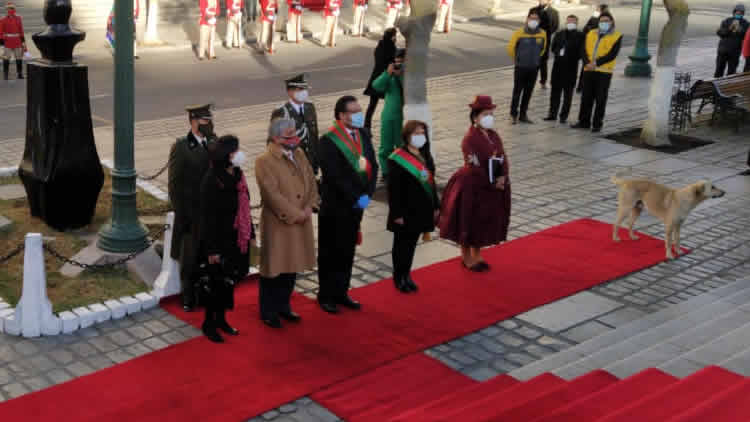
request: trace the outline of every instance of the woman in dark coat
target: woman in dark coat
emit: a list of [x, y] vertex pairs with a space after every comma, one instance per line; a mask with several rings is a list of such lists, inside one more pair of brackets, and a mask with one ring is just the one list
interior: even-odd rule
[[[493, 128], [494, 124], [493, 112], [496, 106], [490, 97], [479, 95], [471, 105], [470, 119], [472, 124], [462, 142], [462, 149], [465, 165], [454, 174], [446, 186], [442, 201], [440, 225], [440, 236], [458, 243], [461, 247], [464, 266], [473, 272], [488, 271], [489, 265], [480, 256], [480, 248], [497, 244], [506, 240], [510, 217], [511, 199], [511, 188], [509, 178], [509, 165], [500, 136]], [[493, 169], [494, 183], [490, 181], [489, 158], [499, 159], [497, 168]]]
[[245, 159], [245, 153], [240, 151], [238, 138], [228, 135], [220, 138], [209, 146], [211, 167], [204, 177], [200, 187], [201, 203], [200, 234], [200, 261], [209, 277], [201, 289], [206, 298], [206, 317], [202, 327], [204, 333], [211, 341], [218, 342], [224, 341], [216, 330], [220, 330], [230, 335], [236, 335], [240, 333], [228, 324], [225, 317], [226, 310], [234, 308], [233, 284], [248, 275], [250, 245], [256, 241], [250, 213], [250, 198], [245, 176], [241, 169]]
[[429, 233], [433, 231], [440, 212], [440, 205], [434, 180], [435, 166], [430, 150], [426, 124], [419, 121], [407, 121], [402, 132], [402, 141], [404, 146], [395, 150], [389, 158], [388, 189], [389, 212], [387, 222], [387, 229], [394, 233], [392, 253], [394, 272], [393, 277], [396, 288], [404, 293], [419, 290], [410, 275], [415, 250], [419, 237], [422, 233]]
[[370, 131], [373, 117], [377, 107], [379, 100], [384, 98], [384, 93], [381, 93], [374, 89], [372, 85], [373, 81], [383, 73], [394, 60], [397, 50], [396, 44], [397, 32], [397, 28], [390, 28], [384, 31], [383, 37], [378, 43], [374, 52], [375, 64], [366, 89], [363, 93], [371, 98], [366, 111], [365, 122], [365, 127]]

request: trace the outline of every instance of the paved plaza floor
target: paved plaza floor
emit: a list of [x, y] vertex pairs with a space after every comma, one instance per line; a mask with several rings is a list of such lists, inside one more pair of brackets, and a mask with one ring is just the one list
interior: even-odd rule
[[[626, 61], [624, 51], [613, 82], [603, 134], [596, 134], [542, 121], [548, 106], [548, 91], [536, 89], [529, 113], [535, 124], [512, 126], [508, 114], [512, 81], [512, 68], [500, 68], [430, 79], [427, 87], [434, 117], [433, 142], [438, 184], [442, 186], [463, 161], [459, 145], [468, 125], [468, 104], [476, 94], [491, 94], [499, 106], [495, 114], [511, 165], [513, 198], [510, 240], [582, 217], [591, 217], [612, 222], [616, 207], [615, 190], [609, 179], [613, 173], [624, 170], [675, 186], [707, 178], [728, 192], [725, 197], [707, 202], [693, 212], [683, 229], [683, 245], [693, 250], [689, 255], [646, 269], [505, 320], [464, 337], [426, 350], [426, 354], [479, 381], [513, 370], [666, 307], [727, 284], [750, 273], [750, 177], [741, 176], [750, 145], [747, 126], [738, 134], [729, 129], [702, 127], [689, 130], [690, 135], [713, 140], [713, 144], [675, 155], [636, 149], [604, 139], [607, 134], [638, 126], [645, 117], [650, 80], [625, 78], [622, 71]], [[158, 308], [151, 311], [88, 328], [71, 335], [25, 340], [0, 334], [0, 402], [129, 360], [201, 334], [196, 330]], [[357, 251], [353, 284], [355, 288], [391, 276], [391, 234], [385, 230], [387, 204], [375, 200], [366, 212], [363, 225], [364, 241]], [[184, 116], [136, 124], [136, 165], [139, 172], [148, 175], [163, 166], [173, 139], [187, 132]], [[216, 111], [216, 132], [238, 134], [242, 148], [252, 158], [265, 148], [265, 132], [274, 103]], [[680, 52], [679, 69], [692, 72], [694, 80], [709, 78], [713, 71], [714, 38], [687, 41]], [[336, 421], [338, 417], [305, 397], [250, 420], [307, 421]], [[419, 246], [414, 266], [422, 266], [457, 256], [458, 248], [449, 242], [434, 240]], [[24, 147], [19, 142], [1, 141], [0, 146], [0, 167], [16, 165]], [[113, 158], [113, 128], [105, 127], [94, 130], [101, 158]], [[345, 92], [315, 98], [321, 126], [328, 126], [334, 102], [340, 95], [360, 92]], [[315, 295], [318, 274], [314, 271], [300, 276], [297, 289], [302, 294]], [[639, 230], [663, 238], [663, 226], [657, 219], [644, 215], [638, 224]], [[259, 200], [251, 159], [246, 166], [254, 204]], [[165, 189], [165, 175], [155, 182]], [[576, 96], [571, 121], [579, 108]]]

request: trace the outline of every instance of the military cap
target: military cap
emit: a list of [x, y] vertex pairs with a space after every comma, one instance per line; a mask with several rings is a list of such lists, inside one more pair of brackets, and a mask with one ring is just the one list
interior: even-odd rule
[[211, 109], [214, 104], [205, 104], [188, 106], [184, 109], [189, 113], [189, 117], [192, 119], [198, 118], [202, 119], [206, 119], [210, 120], [213, 116], [212, 117]]
[[12, 2], [7, 2], [6, 4], [6, 8], [9, 9], [15, 9], [16, 7], [14, 3]]
[[309, 88], [309, 84], [304, 74], [301, 74], [296, 76], [289, 79], [285, 80], [285, 82], [287, 89], [294, 89], [292, 88], [300, 89], [304, 89]]

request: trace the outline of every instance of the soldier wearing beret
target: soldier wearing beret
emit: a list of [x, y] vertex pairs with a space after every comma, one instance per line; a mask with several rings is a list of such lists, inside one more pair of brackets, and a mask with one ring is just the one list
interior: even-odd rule
[[197, 255], [199, 246], [197, 242], [200, 205], [199, 193], [202, 180], [209, 167], [208, 145], [215, 137], [212, 120], [211, 104], [186, 107], [191, 128], [186, 136], [176, 140], [170, 151], [168, 171], [168, 195], [175, 213], [175, 217], [171, 249], [172, 258], [179, 260], [183, 307], [187, 311], [191, 311], [195, 305], [195, 295], [193, 287], [196, 281]]
[[285, 81], [289, 101], [277, 109], [272, 112], [271, 120], [281, 118], [294, 120], [296, 125], [296, 134], [301, 140], [300, 145], [317, 176], [319, 168], [318, 151], [319, 136], [316, 109], [313, 103], [306, 101], [309, 97], [309, 84], [303, 73]]

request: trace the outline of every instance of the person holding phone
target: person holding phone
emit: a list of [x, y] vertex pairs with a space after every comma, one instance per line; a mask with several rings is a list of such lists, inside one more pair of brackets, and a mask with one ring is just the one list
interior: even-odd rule
[[385, 104], [381, 116], [381, 135], [380, 144], [378, 152], [378, 159], [383, 177], [387, 182], [388, 170], [388, 159], [395, 148], [401, 146], [401, 134], [403, 122], [403, 66], [405, 54], [405, 49], [399, 49], [396, 53], [394, 60], [382, 74], [376, 79], [372, 83], [373, 88], [385, 96]]

